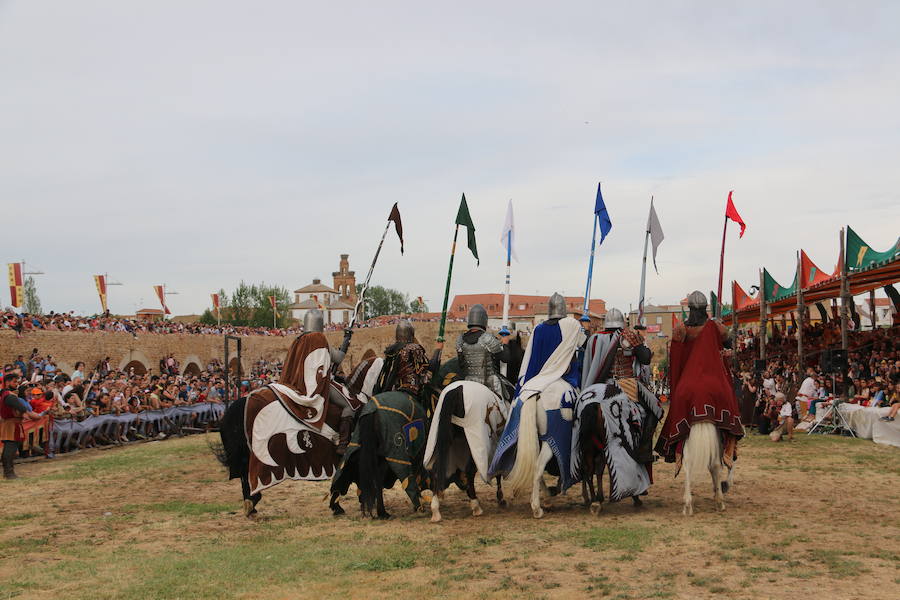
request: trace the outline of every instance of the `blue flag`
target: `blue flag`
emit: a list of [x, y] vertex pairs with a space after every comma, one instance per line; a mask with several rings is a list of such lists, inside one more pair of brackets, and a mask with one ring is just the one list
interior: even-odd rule
[[602, 196], [600, 185], [598, 182], [598, 188], [594, 213], [598, 217], [601, 234], [601, 238], [600, 243], [602, 244], [605, 238], [612, 228], [612, 224]]

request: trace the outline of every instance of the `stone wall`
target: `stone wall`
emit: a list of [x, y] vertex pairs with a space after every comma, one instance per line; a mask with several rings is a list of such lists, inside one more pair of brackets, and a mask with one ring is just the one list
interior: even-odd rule
[[[90, 332], [31, 331], [18, 340], [12, 330], [0, 330], [0, 364], [10, 363], [20, 354], [27, 358], [35, 347], [42, 356], [52, 355], [60, 368], [69, 374], [77, 361], [84, 361], [89, 371], [108, 355], [113, 368], [123, 368], [134, 362], [157, 374], [159, 361], [170, 353], [174, 353], [183, 370], [193, 365], [202, 370], [212, 358], [224, 359], [224, 337], [215, 335], [173, 334], [141, 334], [136, 338], [126, 333]], [[295, 337], [242, 336], [242, 366], [245, 371], [258, 359], [272, 360], [283, 359]], [[394, 326], [387, 327], [356, 329], [347, 359], [354, 366], [369, 348], [382, 357], [384, 348], [394, 342]], [[438, 328], [438, 323], [417, 323], [417, 337], [431, 356]], [[446, 360], [455, 357], [454, 340], [464, 328], [463, 323], [448, 323], [445, 337], [451, 342], [446, 344], [442, 359]], [[330, 344], [337, 346], [341, 343], [343, 334], [340, 330], [326, 333]], [[233, 342], [230, 352], [235, 353]]]

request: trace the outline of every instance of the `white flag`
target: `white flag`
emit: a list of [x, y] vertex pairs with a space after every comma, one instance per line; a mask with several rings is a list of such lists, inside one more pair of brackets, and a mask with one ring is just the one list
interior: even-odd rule
[[500, 240], [502, 245], [509, 255], [517, 261], [518, 261], [514, 247], [515, 238], [512, 202], [510, 199], [509, 203], [501, 238]]
[[647, 231], [649, 232], [652, 245], [654, 269], [658, 272], [658, 269], [656, 263], [657, 249], [664, 239], [664, 234], [654, 207], [652, 197], [647, 226]]

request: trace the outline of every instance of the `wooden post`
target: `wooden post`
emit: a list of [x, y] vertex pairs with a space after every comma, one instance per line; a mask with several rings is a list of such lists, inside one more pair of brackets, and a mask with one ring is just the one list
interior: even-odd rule
[[759, 358], [766, 361], [767, 322], [767, 315], [765, 295], [765, 287], [764, 274], [763, 270], [760, 270], [760, 286], [758, 291], [760, 304], [760, 322], [759, 339], [760, 349]]
[[797, 322], [798, 329], [797, 334], [797, 338], [799, 371], [803, 373], [805, 367], [803, 337], [803, 330], [805, 322], [805, 306], [803, 298], [803, 289], [801, 259], [798, 251], [797, 258], [797, 274], [796, 281], [798, 282], [797, 293], [797, 309], [798, 313]]
[[875, 330], [877, 325], [877, 321], [875, 309], [875, 289], [871, 289], [869, 295], [869, 301], [871, 321], [873, 331]]
[[844, 229], [842, 228], [840, 232], [840, 267], [841, 271], [840, 275], [841, 279], [841, 347], [845, 352], [848, 348], [848, 301], [853, 300], [849, 296], [849, 288], [847, 274], [845, 240]]

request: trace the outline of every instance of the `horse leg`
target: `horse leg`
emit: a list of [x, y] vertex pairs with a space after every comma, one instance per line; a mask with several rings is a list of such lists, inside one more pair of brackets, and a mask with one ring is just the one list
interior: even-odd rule
[[251, 495], [249, 482], [247, 474], [241, 476], [241, 481], [243, 500], [243, 508], [245, 516], [249, 518], [256, 514], [257, 514], [256, 505], [260, 500], [262, 496], [261, 491]]
[[472, 515], [476, 517], [483, 515], [483, 511], [477, 498], [475, 487], [475, 480], [477, 473], [477, 467], [471, 456], [466, 466], [467, 489], [466, 490], [470, 502], [470, 506], [472, 511]]
[[432, 496], [431, 503], [431, 509], [432, 513], [431, 522], [436, 523], [440, 522], [442, 518], [440, 511], [440, 499], [442, 499], [444, 494], [443, 490], [439, 491], [434, 491]]
[[534, 518], [542, 518], [544, 513], [541, 503], [541, 490], [546, 487], [543, 480], [543, 475], [547, 464], [553, 455], [548, 443], [542, 443], [535, 470], [532, 489], [531, 506]]
[[506, 500], [504, 499], [504, 495], [502, 489], [502, 480], [501, 476], [497, 476], [496, 479], [497, 487], [496, 498], [499, 506], [502, 508], [507, 506]]
[[691, 478], [692, 474], [691, 469], [690, 457], [683, 455], [682, 465], [683, 467], [685, 479], [685, 486], [683, 500], [684, 503], [683, 508], [683, 515], [688, 516], [693, 515], [693, 508], [691, 488]]
[[380, 462], [378, 472], [379, 475], [376, 496], [376, 504], [377, 518], [385, 520], [391, 518], [391, 515], [385, 510], [384, 499], [384, 487], [383, 485], [388, 467], [387, 463], [383, 459], [378, 462]]
[[329, 504], [329, 508], [333, 511], [333, 516], [339, 516], [345, 514], [345, 510], [341, 506], [338, 499], [340, 495], [338, 491], [334, 491], [331, 496]]
[[[592, 455], [591, 459], [593, 466], [589, 476], [591, 483], [591, 499], [590, 510], [593, 515], [598, 515], [602, 510], [604, 498], [603, 491], [603, 484], [602, 480], [605, 467], [605, 456], [604, 451], [594, 454], [592, 449]], [[596, 475], [597, 485], [596, 494], [593, 489], [593, 479]]]
[[724, 496], [722, 490], [722, 466], [719, 464], [713, 464], [709, 468], [712, 479], [714, 491], [714, 497], [717, 510], [721, 512], [725, 510]]

